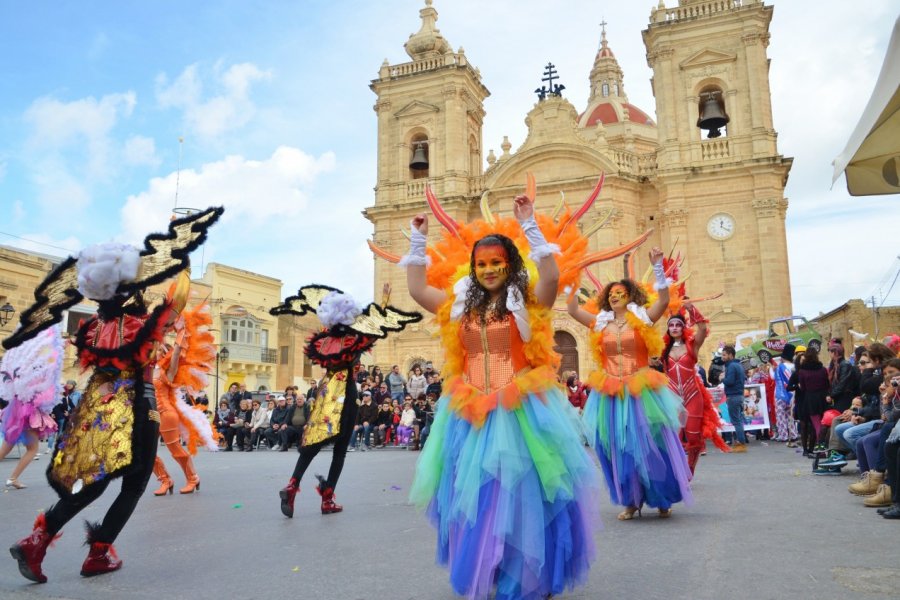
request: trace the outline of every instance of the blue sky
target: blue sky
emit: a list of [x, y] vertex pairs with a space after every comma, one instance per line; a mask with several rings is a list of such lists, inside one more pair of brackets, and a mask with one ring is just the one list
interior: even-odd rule
[[[175, 200], [175, 179], [182, 153], [178, 206], [225, 205], [226, 215], [209, 240], [202, 257], [283, 279], [285, 296], [306, 282], [320, 282], [342, 287], [363, 301], [372, 297], [372, 259], [364, 243], [372, 228], [359, 212], [374, 203], [376, 121], [370, 84], [383, 60], [407, 62], [402, 43], [419, 28], [422, 0], [385, 0], [375, 3], [312, 0], [301, 2], [131, 2], [5, 3], [0, 29], [0, 243], [60, 255], [109, 238], [135, 242], [163, 226]], [[788, 239], [795, 311], [814, 315], [849, 298], [870, 296], [888, 271], [898, 266], [896, 226], [900, 221], [900, 197], [849, 198], [842, 178], [831, 190], [831, 161], [843, 148], [874, 85], [897, 10], [891, 0], [867, 0], [865, 11], [850, 9], [844, 1], [799, 2], [776, 1], [769, 51], [774, 114], [780, 152], [795, 159], [788, 186]], [[439, 29], [456, 50], [462, 45], [492, 94], [486, 102], [484, 148], [497, 150], [505, 134], [516, 148], [525, 139], [524, 117], [533, 104], [543, 64], [554, 61], [573, 104], [580, 110], [586, 106], [588, 74], [600, 39], [599, 21], [606, 19], [609, 42], [625, 72], [625, 88], [631, 101], [653, 116], [654, 104], [640, 31], [647, 26], [650, 3], [570, 1], [554, 4], [525, 0], [436, 0]], [[896, 286], [887, 303], [900, 303], [900, 286]]]

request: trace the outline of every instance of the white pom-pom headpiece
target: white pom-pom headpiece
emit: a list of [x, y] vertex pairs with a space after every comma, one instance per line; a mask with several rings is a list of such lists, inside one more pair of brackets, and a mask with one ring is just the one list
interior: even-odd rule
[[104, 243], [87, 247], [80, 252], [77, 263], [78, 277], [78, 290], [86, 297], [93, 300], [108, 300], [114, 296], [117, 288], [121, 283], [134, 280], [138, 274], [140, 263], [140, 251], [136, 248], [127, 244], [113, 243]]
[[358, 306], [353, 298], [347, 294], [340, 292], [332, 292], [323, 298], [316, 311], [320, 320], [326, 328], [331, 328], [339, 324], [350, 326], [362, 312], [361, 308]]

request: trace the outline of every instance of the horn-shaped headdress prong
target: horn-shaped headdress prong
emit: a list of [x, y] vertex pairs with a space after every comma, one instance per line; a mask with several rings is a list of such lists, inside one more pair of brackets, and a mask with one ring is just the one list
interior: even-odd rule
[[378, 246], [371, 240], [367, 240], [367, 243], [371, 251], [377, 256], [392, 263], [397, 264], [401, 261], [401, 256], [392, 253], [382, 249]]
[[587, 254], [583, 259], [567, 270], [567, 272], [577, 269], [581, 269], [592, 264], [612, 259], [621, 256], [630, 251], [638, 247], [648, 239], [654, 230], [650, 229], [637, 238], [619, 247], [600, 251]]
[[459, 226], [453, 218], [449, 216], [440, 204], [433, 192], [430, 185], [426, 185], [425, 192], [426, 196], [426, 200], [432, 212], [440, 223], [451, 233], [456, 237], [459, 237]]
[[560, 235], [571, 225], [578, 222], [578, 221], [590, 208], [593, 205], [602, 189], [605, 178], [605, 173], [601, 173], [600, 178], [592, 192], [583, 204], [569, 219], [560, 229]]

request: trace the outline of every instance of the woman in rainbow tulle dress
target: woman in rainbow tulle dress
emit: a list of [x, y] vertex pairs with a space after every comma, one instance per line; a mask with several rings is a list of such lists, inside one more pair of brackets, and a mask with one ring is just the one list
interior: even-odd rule
[[649, 357], [659, 357], [663, 349], [662, 338], [652, 325], [665, 313], [669, 300], [669, 286], [663, 265], [663, 252], [655, 247], [650, 254], [658, 292], [656, 300], [647, 307], [647, 294], [637, 282], [626, 279], [606, 285], [599, 299], [599, 312], [595, 314], [579, 306], [576, 294], [571, 294], [568, 304], [569, 314], [591, 329], [591, 343], [598, 369], [587, 380], [592, 390], [583, 411], [583, 419], [589, 442], [599, 457], [613, 503], [625, 506], [618, 520], [631, 520], [644, 504], [657, 508], [660, 517], [671, 517], [673, 503], [692, 500], [689, 484], [691, 474], [679, 437], [684, 410], [680, 399], [670, 389], [666, 375], [649, 368]]
[[[414, 218], [410, 253], [405, 259], [410, 294], [424, 309], [437, 314], [446, 351], [444, 396], [440, 400], [428, 443], [418, 464], [410, 499], [426, 509], [438, 531], [437, 560], [449, 567], [452, 590], [470, 598], [486, 598], [495, 586], [497, 599], [542, 599], [584, 582], [595, 553], [593, 540], [597, 490], [596, 470], [581, 441], [577, 418], [557, 382], [549, 310], [556, 298], [559, 270], [553, 253], [559, 249], [547, 243], [533, 216], [533, 201], [523, 194], [515, 199], [514, 214], [531, 247], [532, 270], [526, 268], [521, 254], [509, 236], [494, 232], [475, 239], [468, 264], [460, 265], [460, 275], [450, 289], [440, 290], [427, 284], [425, 251], [428, 221], [424, 214]], [[508, 219], [507, 228], [519, 228]]]

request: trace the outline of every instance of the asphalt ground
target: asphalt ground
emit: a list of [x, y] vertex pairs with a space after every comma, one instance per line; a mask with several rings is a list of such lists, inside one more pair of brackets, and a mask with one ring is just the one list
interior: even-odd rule
[[[81, 520], [71, 522], [43, 562], [49, 582], [40, 586], [22, 579], [12, 558], [0, 555], [0, 598], [119, 599], [303, 599], [452, 600], [446, 571], [434, 563], [435, 534], [425, 517], [406, 501], [418, 453], [396, 449], [350, 453], [336, 494], [345, 512], [327, 516], [320, 514], [313, 473], [327, 473], [331, 452], [320, 453], [304, 480], [293, 520], [280, 515], [277, 491], [286, 483], [298, 454], [293, 452], [211, 453], [203, 451], [195, 458], [203, 490], [187, 497], [176, 493], [183, 480], [177, 475], [175, 496], [152, 497], [155, 479], [115, 545], [125, 565], [119, 572], [88, 579], [78, 575], [86, 551]], [[672, 519], [662, 520], [650, 511], [628, 523], [615, 520], [620, 509], [604, 498], [600, 513], [604, 528], [596, 533], [598, 556], [586, 585], [556, 599], [637, 598], [641, 599], [900, 598], [900, 521], [884, 520], [845, 489], [855, 478], [855, 468], [845, 468], [843, 476], [812, 476], [809, 460], [780, 444], [751, 442], [748, 454], [724, 455], [712, 449], [701, 459], [693, 485], [695, 505], [676, 505]], [[37, 513], [56, 499], [43, 476], [49, 458], [44, 454], [20, 478], [29, 488], [0, 493], [0, 544], [11, 544], [27, 534]], [[104, 496], [79, 517], [99, 521], [119, 488], [114, 482]], [[177, 466], [161, 446], [161, 454], [174, 476]], [[4, 479], [13, 468], [12, 459], [0, 463]]]

